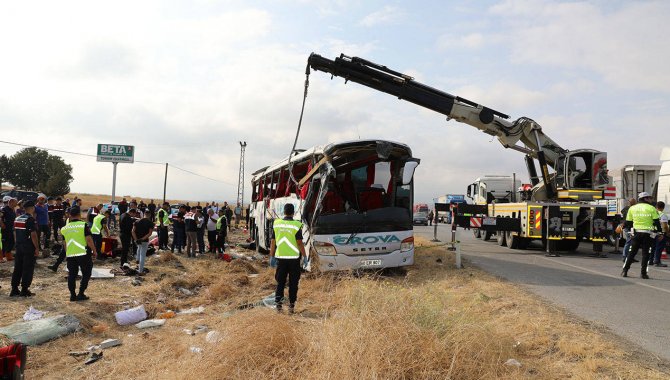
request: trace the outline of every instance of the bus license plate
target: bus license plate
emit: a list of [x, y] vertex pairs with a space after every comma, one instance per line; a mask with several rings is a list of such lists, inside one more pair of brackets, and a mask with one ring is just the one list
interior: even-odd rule
[[375, 266], [379, 266], [382, 264], [382, 260], [376, 259], [378, 260], [363, 260], [361, 261], [361, 265], [362, 267]]

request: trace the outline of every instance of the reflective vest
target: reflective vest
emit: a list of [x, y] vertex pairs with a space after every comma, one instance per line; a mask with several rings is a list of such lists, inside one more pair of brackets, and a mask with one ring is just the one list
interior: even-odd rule
[[85, 236], [85, 231], [86, 223], [80, 220], [76, 220], [69, 223], [61, 229], [61, 233], [64, 237], [66, 244], [66, 257], [73, 257], [86, 255], [86, 246], [87, 244]]
[[646, 203], [639, 203], [629, 208], [627, 213], [626, 220], [633, 222], [633, 228], [638, 232], [644, 232], [655, 231], [654, 220], [659, 220], [659, 214], [655, 207]]
[[91, 233], [93, 234], [100, 235], [102, 230], [102, 221], [105, 217], [105, 215], [103, 214], [99, 214], [94, 217], [93, 222], [91, 228]]
[[293, 259], [301, 257], [297, 242], [296, 235], [302, 228], [302, 223], [298, 221], [278, 219], [274, 221], [273, 226], [274, 234], [276, 245], [275, 257], [279, 259]]
[[216, 230], [221, 230], [222, 226], [222, 222], [225, 220], [225, 216], [219, 216], [219, 217], [216, 222]]
[[160, 226], [160, 222], [162, 218], [163, 221], [163, 226], [168, 226], [170, 223], [169, 215], [168, 212], [161, 208], [157, 213], [156, 218], [156, 224]]

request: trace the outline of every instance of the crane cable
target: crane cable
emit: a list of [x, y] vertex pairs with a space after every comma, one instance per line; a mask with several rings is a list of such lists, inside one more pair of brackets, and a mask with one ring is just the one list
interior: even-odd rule
[[298, 182], [295, 178], [293, 172], [293, 165], [291, 161], [296, 148], [301, 128], [305, 107], [306, 101], [308, 94], [309, 82], [310, 68], [308, 62], [305, 73], [306, 75], [304, 86], [304, 92], [301, 110], [299, 120], [295, 137], [293, 145], [289, 155], [288, 162], [287, 167], [288, 165], [289, 176], [290, 180], [294, 182], [297, 190], [301, 190]]

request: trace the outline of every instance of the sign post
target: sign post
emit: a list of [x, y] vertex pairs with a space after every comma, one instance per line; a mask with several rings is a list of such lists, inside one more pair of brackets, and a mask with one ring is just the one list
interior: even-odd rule
[[134, 146], [109, 144], [97, 144], [97, 162], [109, 162], [113, 163], [113, 173], [112, 196], [111, 202], [115, 202], [116, 172], [118, 163], [134, 163]]

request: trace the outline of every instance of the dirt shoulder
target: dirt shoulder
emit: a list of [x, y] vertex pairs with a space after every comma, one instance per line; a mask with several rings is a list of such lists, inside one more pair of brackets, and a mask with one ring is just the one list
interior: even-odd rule
[[[583, 322], [516, 286], [474, 268], [454, 270], [452, 257], [443, 246], [424, 246], [417, 248], [415, 265], [407, 270], [357, 275], [350, 273], [305, 274], [302, 279], [296, 316], [289, 316], [264, 307], [249, 307], [274, 292], [273, 272], [264, 261], [235, 260], [229, 264], [206, 255], [195, 259], [165, 253], [148, 261], [150, 272], [139, 287], [131, 285], [132, 276], [90, 282], [89, 302], [69, 303], [64, 271], [55, 274], [46, 268], [51, 260], [40, 260], [33, 287], [38, 296], [31, 299], [10, 299], [3, 294], [0, 318], [5, 325], [20, 320], [30, 305], [49, 314], [73, 314], [82, 322], [82, 331], [29, 349], [27, 378], [288, 378], [544, 378], [588, 378], [661, 379], [669, 376], [666, 366], [651, 363], [638, 353], [626, 353], [626, 343], [599, 327]], [[203, 314], [178, 315], [166, 321], [164, 326], [146, 330], [116, 325], [113, 313], [135, 305], [144, 305], [151, 318], [168, 310], [180, 311], [203, 305]], [[103, 359], [89, 366], [83, 365], [83, 358], [68, 357], [67, 352], [83, 350], [108, 338], [122, 339], [123, 345], [105, 350]], [[0, 269], [2, 292], [8, 288], [10, 266], [4, 263]], [[234, 243], [245, 240], [242, 230], [232, 233]], [[207, 331], [193, 335], [183, 331], [196, 329], [206, 325]], [[521, 365], [504, 364], [513, 359]], [[237, 248], [238, 253], [253, 253]], [[111, 263], [95, 265], [113, 267]]]

